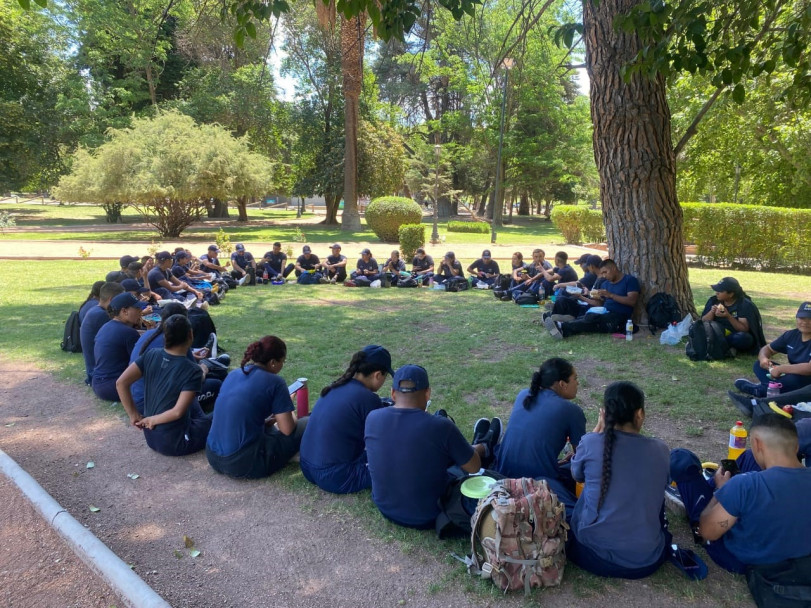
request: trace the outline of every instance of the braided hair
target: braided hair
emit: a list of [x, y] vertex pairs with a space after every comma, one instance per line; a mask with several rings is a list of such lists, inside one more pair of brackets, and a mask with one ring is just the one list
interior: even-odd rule
[[363, 351], [359, 351], [353, 354], [348, 367], [342, 375], [332, 383], [322, 389], [320, 396], [324, 397], [333, 389], [347, 384], [357, 373], [367, 376], [372, 374], [377, 371], [384, 373], [388, 372], [387, 367], [377, 363], [371, 363], [366, 361], [366, 353]]
[[179, 302], [170, 302], [163, 307], [160, 312], [161, 318], [161, 323], [151, 335], [147, 339], [143, 344], [138, 354], [141, 355], [148, 349], [150, 344], [160, 335], [163, 335], [165, 331], [165, 321], [172, 316], [177, 315], [188, 316], [188, 312], [184, 305]]
[[523, 407], [529, 411], [535, 403], [535, 400], [541, 389], [550, 389], [556, 382], [561, 381], [568, 382], [574, 373], [574, 368], [571, 363], [564, 359], [556, 357], [547, 360], [542, 364], [538, 371], [534, 372], [532, 378], [528, 394], [523, 401]]
[[92, 285], [91, 290], [86, 299], [83, 303], [84, 304], [93, 299], [99, 300], [100, 296], [100, 292], [101, 288], [105, 283], [102, 279], [101, 281], [97, 281]]
[[255, 342], [249, 344], [245, 351], [240, 367], [244, 374], [248, 374], [245, 368], [246, 364], [251, 361], [256, 364], [265, 365], [272, 360], [280, 361], [286, 357], [287, 348], [285, 343], [282, 339], [272, 335], [268, 335]]
[[605, 427], [603, 433], [604, 438], [603, 465], [601, 480], [600, 493], [597, 509], [597, 515], [604, 502], [610, 482], [612, 473], [611, 467], [613, 450], [615, 439], [615, 425], [622, 425], [632, 422], [637, 411], [644, 408], [644, 393], [634, 383], [624, 381], [609, 384], [604, 394], [604, 421]]
[[170, 316], [161, 324], [165, 335], [165, 347], [169, 348], [184, 344], [189, 338], [189, 336], [192, 331], [192, 327], [187, 315], [180, 314], [176, 314]]

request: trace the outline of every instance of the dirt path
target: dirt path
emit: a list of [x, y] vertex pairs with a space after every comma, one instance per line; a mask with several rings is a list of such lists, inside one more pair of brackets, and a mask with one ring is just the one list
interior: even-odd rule
[[[273, 606], [298, 607], [415, 606], [419, 607], [523, 605], [521, 594], [504, 597], [464, 592], [453, 584], [443, 583], [454, 569], [418, 547], [404, 554], [396, 544], [371, 537], [366, 524], [333, 508], [338, 501], [356, 499], [322, 494], [304, 506], [301, 496], [283, 489], [276, 481], [233, 481], [211, 471], [202, 453], [185, 458], [166, 458], [148, 450], [140, 433], [127, 426], [116, 411], [108, 411], [82, 387], [58, 382], [33, 367], [0, 360], [0, 446], [36, 479], [69, 512], [93, 532], [175, 607]], [[603, 606], [615, 601], [624, 606], [683, 606], [685, 601], [645, 581], [613, 581], [602, 589], [575, 590], [571, 584], [543, 593], [544, 606], [593, 607], [596, 592]], [[1, 537], [5, 563], [14, 562], [27, 551], [16, 529], [26, 522], [12, 519], [12, 535]], [[2, 605], [68, 606], [68, 602], [29, 601], [32, 590], [27, 587], [10, 592], [13, 601], [0, 601]], [[47, 570], [41, 574], [45, 591], [61, 594], [61, 587], [47, 585], [60, 573]], [[722, 592], [730, 581], [717, 571], [710, 585]], [[202, 555], [193, 559], [184, 545], [184, 534], [192, 539]], [[693, 599], [690, 606], [718, 605]], [[128, 472], [139, 474], [138, 480], [127, 478]], [[91, 514], [89, 504], [102, 509]], [[94, 469], [85, 468], [88, 461], [96, 463]]]
[[10, 608], [105, 608], [114, 605], [121, 605], [120, 600], [100, 578], [82, 563], [67, 544], [48, 524], [18, 489], [16, 485], [4, 475], [0, 474], [0, 563], [0, 605]]

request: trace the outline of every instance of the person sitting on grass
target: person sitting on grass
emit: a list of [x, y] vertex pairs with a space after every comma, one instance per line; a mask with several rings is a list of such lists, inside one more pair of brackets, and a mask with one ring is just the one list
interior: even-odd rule
[[448, 251], [440, 264], [439, 272], [434, 275], [434, 282], [442, 284], [453, 278], [464, 278], [463, 268], [460, 262], [457, 260], [453, 251]]
[[206, 446], [206, 453], [210, 466], [219, 473], [236, 478], [259, 478], [269, 476], [286, 465], [298, 451], [307, 423], [307, 417], [296, 420], [293, 413], [294, 407], [285, 381], [279, 374], [284, 366], [287, 350], [285, 342], [276, 336], [267, 336], [247, 346], [239, 370], [232, 371], [224, 381], [214, 409], [213, 422]]
[[95, 394], [100, 398], [109, 401], [117, 401], [118, 397], [115, 382], [128, 365], [130, 355], [140, 335], [135, 327], [141, 327], [141, 311], [136, 297], [129, 293], [123, 292], [111, 299], [108, 310], [111, 321], [102, 326], [95, 338], [94, 352], [95, 364], [91, 385]]
[[[196, 398], [203, 384], [203, 373], [200, 366], [188, 359], [187, 354], [193, 342], [192, 326], [184, 315], [172, 315], [163, 323], [164, 349], [150, 349], [129, 365], [116, 382], [118, 394], [132, 425], [143, 430], [147, 445], [156, 452], [169, 456], [183, 456], [202, 450], [211, 426], [211, 416], [203, 412]], [[139, 413], [134, 403], [131, 391], [131, 385], [142, 377], [144, 381], [144, 415]]]
[[[189, 349], [186, 356], [191, 361], [199, 364], [203, 373], [203, 385], [196, 398], [204, 412], [211, 412], [222, 383], [219, 379], [207, 377], [211, 366], [218, 366], [225, 372], [230, 362], [230, 358], [226, 353], [218, 357], [208, 346], [200, 349]], [[161, 322], [156, 328], [148, 330], [141, 335], [133, 347], [129, 363], [133, 363], [149, 349], [162, 349], [165, 344], [164, 336], [165, 320], [172, 316], [177, 314], [188, 317], [189, 311], [179, 302], [169, 302], [160, 310]], [[138, 412], [143, 415], [144, 401], [144, 383], [142, 378], [131, 384], [131, 392], [135, 406]], [[216, 337], [213, 333], [209, 339], [209, 343], [216, 344]], [[208, 359], [215, 356], [213, 363]]]
[[624, 330], [626, 323], [630, 319], [639, 296], [640, 286], [636, 277], [621, 272], [613, 260], [607, 259], [600, 263], [600, 274], [604, 280], [598, 289], [592, 290], [590, 299], [580, 295], [578, 299], [585, 301], [591, 307], [601, 307], [605, 309], [598, 312], [590, 310], [582, 317], [571, 321], [556, 321], [549, 317], [544, 319], [544, 325], [552, 337], [559, 340], [574, 335], [584, 333], [615, 333]]
[[337, 494], [353, 493], [371, 487], [364, 438], [365, 421], [369, 413], [384, 406], [377, 392], [385, 382], [387, 374], [392, 376], [391, 357], [386, 348], [370, 344], [354, 354], [346, 371], [334, 382], [324, 388], [311, 413], [309, 422], [301, 443], [300, 464], [304, 477], [322, 489]]
[[324, 275], [321, 279], [321, 283], [331, 283], [329, 284], [343, 283], [347, 278], [346, 268], [348, 260], [345, 256], [341, 254], [341, 245], [336, 243], [331, 246], [331, 253], [320, 266]]
[[366, 419], [365, 438], [370, 476], [372, 481], [372, 500], [383, 516], [398, 525], [420, 529], [432, 529], [440, 512], [439, 501], [448, 483], [465, 473], [476, 473], [489, 460], [501, 434], [501, 421], [495, 418], [486, 425], [480, 421], [474, 434], [474, 445], [469, 444], [455, 425], [447, 416], [425, 414], [431, 392], [426, 370], [419, 365], [404, 365], [394, 375], [391, 395], [395, 406], [382, 408], [370, 412]]
[[203, 296], [202, 292], [195, 289], [185, 282], [181, 281], [171, 273], [171, 269], [174, 263], [172, 255], [167, 251], [163, 251], [155, 254], [156, 266], [149, 271], [147, 278], [151, 291], [157, 294], [163, 299], [168, 300], [172, 299], [185, 300], [187, 295], [191, 294], [200, 300]]
[[568, 558], [580, 568], [598, 576], [636, 579], [650, 576], [670, 557], [672, 535], [667, 530], [664, 514], [664, 492], [669, 480], [669, 449], [661, 440], [642, 435], [641, 431], [645, 418], [644, 393], [631, 382], [614, 382], [605, 389], [603, 409], [594, 431], [583, 436], [571, 463], [573, 479], [584, 484], [583, 491], [574, 508], [566, 551]]
[[491, 289], [500, 273], [498, 262], [492, 259], [490, 250], [485, 249], [482, 253], [481, 258], [477, 259], [467, 268], [467, 272], [473, 275], [474, 281], [478, 281], [486, 284]]
[[545, 361], [533, 375], [529, 389], [522, 390], [515, 400], [504, 438], [497, 448], [495, 470], [509, 478], [543, 478], [548, 480], [562, 502], [571, 508], [574, 504], [575, 485], [569, 469], [569, 462], [559, 462], [559, 457], [568, 439], [573, 447], [577, 446], [585, 432], [586, 419], [582, 409], [570, 401], [576, 396], [578, 388], [577, 372], [570, 362], [560, 358], [552, 358]]
[[78, 312], [80, 323], [83, 321], [88, 311], [94, 307], [98, 306], [99, 302], [101, 287], [107, 282], [102, 280], [103, 281], [97, 281], [93, 284], [89, 293], [85, 301], [81, 306]]
[[[735, 388], [754, 397], [765, 397], [767, 387], [772, 380], [781, 384], [780, 393], [794, 391], [811, 385], [811, 302], [803, 302], [796, 314], [796, 329], [787, 331], [774, 341], [763, 346], [753, 367], [753, 371], [759, 382], [753, 383], [744, 378], [735, 381]], [[775, 364], [771, 358], [778, 353], [787, 354], [788, 364]]]
[[314, 254], [313, 254], [309, 245], [305, 245], [302, 249], [302, 254], [297, 259], [295, 265], [295, 272], [298, 284], [313, 284], [318, 283], [322, 277], [321, 273], [317, 271], [320, 265], [320, 259]]
[[287, 263], [287, 255], [282, 251], [280, 242], [275, 242], [272, 246], [272, 250], [265, 253], [258, 272], [261, 276], [267, 271], [270, 281], [280, 281], [285, 280], [290, 273], [294, 271], [295, 265], [291, 263]]
[[380, 279], [379, 267], [377, 262], [372, 256], [371, 252], [368, 248], [361, 251], [361, 258], [357, 260], [356, 270], [351, 273], [350, 280], [354, 282], [356, 286], [363, 286], [367, 287], [376, 280]]
[[[600, 272], [599, 268], [602, 260], [598, 255], [589, 255], [582, 265], [585, 274], [581, 280], [558, 285], [563, 289], [557, 295], [554, 302], [547, 303], [546, 307], [548, 312], [543, 314], [543, 319], [550, 317], [555, 321], [570, 321], [585, 315], [594, 299], [590, 298], [589, 295], [592, 289], [601, 289], [604, 279], [598, 276]], [[580, 293], [570, 293], [564, 289], [569, 286], [580, 288]]]
[[108, 310], [111, 300], [125, 291], [119, 282], [105, 282], [100, 289], [98, 305], [90, 309], [86, 314], [80, 326], [80, 341], [86, 369], [85, 384], [90, 385], [96, 365], [95, 352], [95, 340], [100, 329], [111, 320]]
[[[798, 506], [811, 504], [811, 470], [802, 466], [798, 458], [798, 430], [794, 423], [781, 415], [770, 413], [755, 418], [750, 429], [749, 440], [752, 456], [760, 470], [733, 476], [721, 466], [713, 477], [714, 487], [703, 478], [700, 460], [686, 449], [674, 449], [671, 456], [671, 476], [675, 480], [691, 524], [698, 523], [698, 532], [705, 542], [705, 549], [715, 563], [731, 572], [746, 574], [749, 586], [759, 606], [808, 606], [811, 598], [811, 520]], [[804, 585], [804, 603], [772, 603], [764, 600], [765, 582], [771, 584], [783, 585], [783, 590], [791, 594], [792, 585]], [[795, 576], [804, 577], [796, 581]]]
[[550, 270], [541, 267], [542, 280], [541, 278], [541, 286], [543, 291], [539, 290], [539, 297], [547, 298], [553, 294], [556, 290], [558, 283], [568, 283], [575, 282], [579, 279], [576, 272], [568, 263], [568, 254], [563, 251], [558, 251], [555, 256], [555, 267]]
[[227, 267], [228, 262], [224, 265], [220, 265], [220, 261], [218, 257], [220, 250], [217, 245], [213, 245], [208, 246], [207, 253], [202, 255], [198, 258], [202, 267], [207, 271], [212, 273], [217, 277], [221, 277], [224, 273], [228, 272]]
[[710, 286], [716, 294], [709, 298], [703, 310], [701, 320], [718, 324], [722, 329], [733, 356], [739, 353], [755, 353], [766, 344], [760, 314], [756, 306], [743, 290], [738, 281], [733, 277], [724, 277], [717, 284]]
[[128, 267], [131, 262], [138, 261], [138, 257], [126, 255], [121, 257], [119, 261], [120, 269], [109, 272], [106, 276], [105, 281], [108, 282], [117, 282], [119, 283], [125, 279], [130, 278], [134, 278]]
[[434, 275], [435, 266], [433, 258], [427, 254], [423, 248], [417, 248], [412, 263], [412, 272], [415, 278], [419, 280], [423, 286], [427, 286], [430, 279], [432, 279]]
[[237, 281], [240, 286], [246, 284], [251, 285], [255, 284], [256, 274], [256, 262], [252, 254], [246, 251], [245, 247], [241, 242], [235, 245], [235, 250], [231, 255], [230, 259], [232, 268], [231, 275], [233, 279]]
[[399, 250], [393, 250], [389, 259], [385, 263], [383, 267], [383, 271], [390, 285], [395, 286], [399, 280], [402, 272], [406, 272], [406, 263], [401, 259]]
[[501, 299], [505, 301], [515, 300], [523, 293], [530, 293], [539, 294], [544, 273], [549, 271], [553, 268], [545, 258], [545, 251], [542, 249], [535, 249], [532, 254], [533, 260], [524, 270], [520, 269], [513, 270], [513, 281], [508, 293], [504, 295]]

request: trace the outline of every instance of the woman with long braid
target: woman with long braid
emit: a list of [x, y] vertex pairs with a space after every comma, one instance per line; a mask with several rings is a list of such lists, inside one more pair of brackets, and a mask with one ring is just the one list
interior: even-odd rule
[[377, 393], [385, 382], [387, 374], [393, 375], [390, 353], [381, 346], [369, 345], [354, 354], [346, 371], [334, 382], [322, 390], [320, 399], [315, 404], [301, 445], [300, 464], [304, 477], [326, 491], [338, 494], [353, 493], [372, 486], [368, 470], [364, 436], [366, 418], [370, 412], [384, 405]]
[[573, 506], [574, 484], [567, 463], [559, 463], [558, 458], [568, 439], [576, 447], [585, 433], [585, 416], [581, 408], [570, 401], [576, 396], [578, 388], [578, 375], [571, 363], [561, 358], [547, 359], [533, 375], [530, 388], [522, 390], [516, 398], [505, 435], [496, 450], [496, 470], [509, 478], [531, 477], [558, 481], [570, 492]]
[[645, 418], [644, 393], [631, 382], [615, 382], [607, 387], [604, 396], [604, 408], [594, 432], [583, 437], [572, 461], [572, 474], [575, 480], [586, 483], [575, 508], [567, 548], [567, 557], [582, 569], [601, 576], [634, 579], [645, 577], [656, 571], [669, 557], [671, 537], [664, 518], [664, 491], [669, 479], [669, 448], [660, 440], [640, 435]]
[[286, 465], [298, 451], [308, 418], [296, 420], [292, 412], [294, 408], [285, 380], [277, 374], [283, 369], [287, 351], [285, 342], [276, 336], [266, 336], [247, 347], [239, 369], [231, 372], [223, 383], [215, 405], [213, 424], [206, 447], [207, 458], [213, 469], [220, 473], [237, 478], [256, 478], [267, 477]]

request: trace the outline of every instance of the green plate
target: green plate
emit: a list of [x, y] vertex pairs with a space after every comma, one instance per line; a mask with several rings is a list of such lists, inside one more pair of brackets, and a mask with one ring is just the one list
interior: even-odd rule
[[476, 476], [469, 478], [463, 482], [460, 489], [462, 494], [470, 498], [481, 498], [488, 495], [492, 487], [496, 482], [496, 480], [487, 476]]

